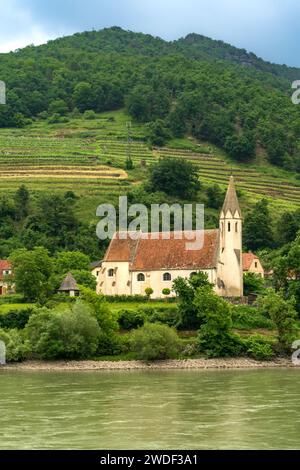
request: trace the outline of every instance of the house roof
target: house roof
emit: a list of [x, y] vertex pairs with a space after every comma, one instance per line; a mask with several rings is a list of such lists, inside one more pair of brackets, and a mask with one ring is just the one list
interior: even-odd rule
[[222, 211], [226, 217], [227, 212], [230, 211], [232, 215], [233, 217], [237, 211], [240, 217], [242, 217], [242, 214], [237, 196], [235, 187], [234, 178], [232, 175], [230, 178], [229, 184], [226, 195], [222, 210]]
[[102, 260], [98, 261], [97, 261], [90, 263], [90, 269], [92, 270], [98, 267], [101, 267], [102, 263]]
[[12, 265], [10, 261], [6, 260], [0, 260], [0, 280], [3, 280], [4, 276], [4, 271], [13, 269], [12, 268]]
[[120, 233], [116, 233], [109, 247], [104, 261], [109, 262], [130, 262], [130, 271], [145, 271], [183, 269], [212, 269], [217, 266], [219, 242], [219, 230], [204, 230], [203, 248], [192, 250], [187, 249], [187, 245], [196, 241], [203, 233], [199, 231], [183, 232], [172, 232], [169, 239], [163, 239], [163, 232], [154, 234], [148, 233], [136, 232], [134, 241], [130, 238], [124, 239], [120, 239]]
[[76, 281], [71, 273], [68, 273], [64, 280], [63, 281], [59, 290], [61, 292], [79, 291], [79, 288]]
[[250, 268], [254, 260], [259, 260], [259, 259], [256, 255], [251, 252], [247, 252], [249, 253], [243, 253], [243, 269], [244, 271], [248, 271]]

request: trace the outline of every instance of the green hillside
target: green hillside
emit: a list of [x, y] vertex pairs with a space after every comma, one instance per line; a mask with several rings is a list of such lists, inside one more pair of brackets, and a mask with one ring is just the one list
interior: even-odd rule
[[[128, 131], [126, 124], [131, 118], [122, 111], [99, 114], [92, 120], [81, 117], [70, 118], [68, 122], [53, 124], [40, 120], [23, 129], [0, 129], [0, 193], [5, 194], [12, 194], [23, 182], [30, 191], [39, 194], [64, 193], [69, 190], [78, 195], [77, 212], [88, 221], [94, 218], [97, 205], [103, 202], [116, 201], [118, 196], [125, 193], [134, 186], [146, 180], [147, 176], [147, 167], [162, 157], [181, 157], [193, 162], [199, 169], [199, 177], [204, 187], [216, 183], [225, 189], [231, 172], [235, 175], [237, 186], [242, 192], [244, 207], [251, 207], [255, 202], [263, 197], [267, 198], [275, 212], [300, 207], [300, 181], [290, 173], [270, 165], [256, 164], [239, 164], [233, 161], [218, 148], [207, 142], [200, 142], [192, 138], [171, 139], [164, 148], [150, 147], [146, 140], [148, 130], [146, 125], [133, 124], [131, 128], [131, 143], [128, 145]], [[124, 169], [129, 151], [134, 164], [134, 169], [129, 171]]]

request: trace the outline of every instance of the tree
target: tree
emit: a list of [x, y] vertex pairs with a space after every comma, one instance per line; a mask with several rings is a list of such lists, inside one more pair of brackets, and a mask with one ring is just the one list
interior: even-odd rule
[[236, 135], [231, 136], [227, 138], [225, 144], [225, 148], [231, 157], [238, 161], [245, 162], [251, 160], [255, 155], [255, 151], [256, 145], [255, 140], [252, 134], [248, 133], [249, 134], [244, 134], [240, 136]]
[[152, 288], [150, 287], [149, 287], [145, 289], [145, 293], [148, 299], [149, 301], [151, 297], [151, 296], [154, 292]]
[[42, 309], [31, 316], [29, 321], [25, 329], [25, 333], [29, 340], [33, 352], [37, 353], [42, 359], [84, 359], [92, 357], [96, 352], [98, 345], [101, 330], [89, 307], [83, 301], [79, 300], [69, 308], [63, 307], [58, 307], [52, 310]]
[[55, 262], [55, 270], [59, 273], [63, 274], [75, 270], [79, 270], [90, 271], [90, 260], [88, 256], [80, 252], [76, 251], [65, 251], [57, 254]]
[[73, 94], [73, 99], [76, 107], [82, 112], [86, 111], [87, 110], [92, 110], [94, 109], [95, 97], [93, 91], [93, 89], [90, 83], [84, 82], [80, 82], [75, 86]]
[[296, 323], [297, 313], [295, 309], [295, 298], [288, 299], [284, 298], [282, 291], [276, 292], [272, 289], [268, 289], [267, 294], [260, 297], [257, 302], [261, 313], [269, 316], [276, 326], [279, 346], [285, 351], [290, 351], [293, 342], [296, 338], [298, 332], [298, 328]]
[[157, 119], [164, 118], [168, 113], [170, 106], [170, 99], [167, 90], [161, 85], [155, 89], [150, 85], [144, 85], [140, 84], [133, 88], [126, 98], [126, 106], [129, 113], [132, 117], [141, 122], [155, 121]]
[[179, 305], [178, 307], [181, 319], [180, 324], [178, 325], [180, 329], [198, 329], [201, 324], [201, 320], [198, 315], [198, 311], [194, 303], [194, 301], [197, 289], [206, 286], [212, 289], [212, 285], [209, 283], [207, 274], [200, 272], [193, 276], [189, 279], [185, 279], [180, 277], [176, 278], [173, 283], [173, 288], [179, 300]]
[[246, 216], [244, 227], [244, 243], [248, 250], [253, 250], [253, 251], [265, 248], [269, 248], [272, 247], [274, 242], [272, 224], [272, 219], [269, 211], [267, 199], [263, 199], [258, 202], [251, 213]]
[[30, 197], [29, 192], [27, 189], [25, 185], [21, 185], [17, 191], [16, 192], [14, 197], [15, 211], [15, 216], [16, 220], [21, 220], [28, 216], [29, 212], [29, 205]]
[[198, 172], [197, 168], [192, 163], [180, 158], [163, 158], [158, 163], [153, 165], [150, 170], [150, 186], [153, 191], [162, 191], [174, 196], [182, 198], [188, 198], [193, 197], [200, 188]]
[[98, 354], [113, 354], [115, 345], [117, 341], [117, 337], [116, 332], [118, 329], [118, 321], [117, 314], [111, 311], [108, 303], [103, 295], [99, 295], [94, 291], [88, 288], [82, 287], [81, 290], [81, 299], [88, 304], [91, 309], [93, 315], [96, 319], [101, 330], [101, 333], [99, 339]]
[[13, 252], [10, 258], [12, 262], [15, 283], [17, 292], [22, 293], [27, 301], [32, 302], [45, 302], [46, 300], [53, 291], [53, 285], [51, 282], [51, 276], [53, 272], [53, 263], [47, 250], [41, 247], [38, 247], [33, 250], [20, 249]]
[[68, 107], [65, 101], [63, 100], [59, 99], [57, 100], [53, 100], [50, 104], [48, 110], [51, 115], [57, 114], [61, 116], [65, 116], [68, 112]]
[[138, 359], [148, 361], [169, 359], [175, 357], [179, 350], [179, 339], [175, 330], [165, 325], [159, 324], [153, 324], [147, 323], [142, 327], [132, 332], [131, 337], [132, 350], [135, 352]]
[[211, 286], [203, 286], [196, 289], [193, 303], [196, 309], [199, 318], [201, 322], [198, 338], [198, 343], [200, 351], [204, 352], [207, 357], [218, 357], [235, 356], [241, 354], [243, 348], [242, 343], [239, 337], [231, 332], [232, 325], [231, 310], [231, 305], [213, 292]]
[[171, 138], [171, 134], [170, 131], [163, 120], [159, 119], [149, 124], [148, 129], [148, 139], [150, 144], [154, 146], [158, 146], [161, 147], [165, 145], [167, 141]]
[[244, 295], [247, 296], [250, 294], [260, 294], [263, 292], [264, 288], [264, 279], [260, 276], [254, 273], [244, 273]]
[[294, 241], [296, 237], [297, 233], [300, 229], [300, 210], [293, 212], [284, 212], [280, 217], [277, 223], [276, 228], [276, 240], [280, 246]]
[[206, 189], [206, 192], [208, 200], [208, 206], [215, 209], [221, 209], [224, 199], [224, 193], [221, 189], [219, 185], [215, 184], [210, 186]]

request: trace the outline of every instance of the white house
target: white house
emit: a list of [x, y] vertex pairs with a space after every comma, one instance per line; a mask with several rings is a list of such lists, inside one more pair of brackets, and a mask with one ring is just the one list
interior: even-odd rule
[[[111, 242], [101, 265], [98, 269], [98, 276], [97, 291], [107, 295], [145, 295], [145, 289], [149, 287], [153, 289], [153, 298], [164, 298], [162, 291], [167, 288], [172, 289], [173, 280], [179, 277], [189, 278], [193, 273], [201, 271], [207, 273], [209, 281], [215, 286], [215, 291], [220, 295], [226, 297], [243, 297], [242, 235], [242, 216], [236, 193], [233, 176], [231, 177], [223, 207], [221, 212], [219, 229], [204, 231], [204, 239], [203, 248], [196, 250], [187, 250], [187, 240], [184, 236], [177, 240], [174, 232], [169, 239], [164, 239], [161, 233], [157, 234], [157, 239], [152, 239], [150, 234], [140, 232], [136, 233], [135, 239], [130, 238], [124, 239], [116, 232]], [[195, 239], [200, 234], [193, 232]]]

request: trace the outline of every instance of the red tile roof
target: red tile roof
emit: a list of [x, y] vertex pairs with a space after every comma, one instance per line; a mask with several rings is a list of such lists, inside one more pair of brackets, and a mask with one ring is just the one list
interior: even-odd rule
[[4, 271], [11, 270], [12, 268], [12, 267], [11, 263], [7, 260], [0, 260], [0, 280], [3, 280], [4, 276]]
[[259, 258], [251, 252], [247, 253], [243, 253], [243, 269], [244, 271], [248, 271], [250, 268], [254, 260], [259, 260]]
[[189, 232], [189, 236], [193, 236], [193, 239], [187, 238], [183, 232], [170, 233], [170, 239], [163, 239], [163, 233], [155, 234], [157, 238], [153, 239], [154, 234], [141, 233], [137, 233], [137, 239], [133, 240], [129, 238], [126, 240], [120, 240], [120, 235], [118, 232], [112, 241], [108, 250], [104, 261], [111, 262], [125, 261], [130, 262], [130, 271], [144, 271], [182, 269], [211, 269], [217, 266], [219, 242], [219, 230], [206, 230], [204, 233], [204, 243], [202, 248], [195, 250], [187, 250], [187, 244], [192, 243], [196, 240], [196, 236], [200, 236], [200, 232]]

